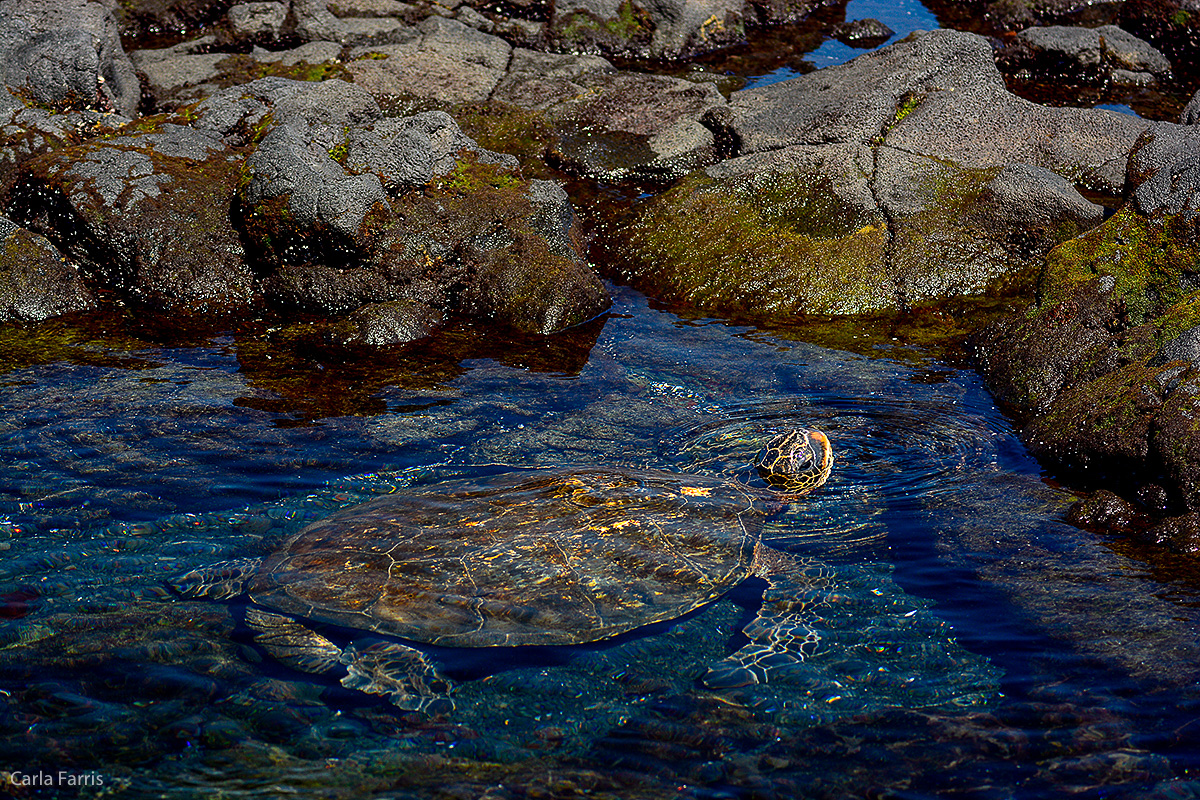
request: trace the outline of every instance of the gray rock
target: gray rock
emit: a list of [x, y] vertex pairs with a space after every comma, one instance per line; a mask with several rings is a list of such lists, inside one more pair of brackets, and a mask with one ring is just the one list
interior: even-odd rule
[[895, 35], [894, 31], [881, 21], [871, 18], [847, 21], [834, 31], [834, 37], [845, 44], [855, 47], [871, 48], [879, 46]]
[[358, 16], [338, 16], [333, 13], [325, 0], [292, 0], [292, 14], [295, 20], [295, 34], [304, 41], [329, 41], [352, 45], [382, 44], [397, 43], [411, 40], [413, 36], [412, 28], [400, 16], [408, 16], [403, 9], [396, 15], [383, 14]]
[[1164, 364], [1174, 361], [1185, 361], [1200, 367], [1200, 325], [1187, 330], [1175, 338], [1163, 344], [1154, 360], [1155, 364]]
[[19, 227], [5, 217], [0, 217], [0, 322], [19, 321], [36, 322], [69, 313], [88, 310], [96, 306], [94, 295], [84, 282], [78, 270], [44, 237]]
[[289, 8], [289, 4], [284, 2], [248, 2], [236, 4], [230, 7], [227, 17], [231, 33], [237, 39], [276, 40], [282, 36], [286, 27]]
[[274, 101], [274, 125], [289, 127], [297, 131], [301, 139], [312, 146], [327, 151], [344, 143], [347, 130], [369, 125], [383, 117], [377, 101], [359, 86], [338, 80], [331, 80], [314, 83], [300, 82], [299, 90], [287, 93]]
[[1017, 33], [1014, 49], [1007, 55], [1007, 59], [1036, 73], [1062, 75], [1079, 80], [1096, 80], [1110, 76], [1115, 72], [1142, 74], [1163, 78], [1170, 74], [1171, 64], [1162, 53], [1147, 42], [1114, 25], [1106, 25], [1098, 28], [1059, 26], [1031, 27]]
[[245, 312], [256, 304], [255, 278], [246, 260], [239, 236], [230, 223], [228, 207], [239, 175], [240, 159], [230, 159], [221, 140], [180, 125], [165, 125], [154, 131], [122, 135], [57, 150], [20, 166], [16, 180], [4, 202], [12, 219], [45, 236], [80, 266], [93, 284], [103, 286], [152, 315], [206, 317]]
[[868, 142], [884, 134], [895, 121], [898, 109], [912, 104], [910, 99], [942, 94], [958, 94], [966, 91], [995, 96], [1007, 91], [1003, 80], [994, 63], [991, 47], [984, 38], [951, 30], [939, 30], [904, 40], [841, 65], [819, 70], [792, 80], [733, 93], [727, 112], [708, 116], [711, 124], [724, 128], [740, 142], [739, 154], [748, 154], [798, 144]]
[[261, 79], [214, 93], [196, 106], [192, 127], [220, 138], [228, 145], [245, 146], [262, 134], [262, 128], [272, 113], [275, 105], [310, 88], [311, 84], [283, 78], [270, 77]]
[[518, 50], [512, 69], [492, 97], [498, 101], [538, 110], [554, 125], [557, 133], [554, 156], [557, 165], [572, 172], [609, 181], [675, 178], [716, 161], [714, 134], [700, 121], [712, 109], [725, 106], [724, 98], [712, 83], [629, 72], [615, 72], [608, 62], [594, 57], [554, 56]]
[[530, 180], [528, 198], [535, 212], [529, 218], [530, 225], [545, 238], [552, 252], [566, 259], [578, 259], [579, 245], [571, 239], [575, 224], [575, 214], [567, 194], [559, 184], [543, 180]]
[[1096, 29], [1100, 37], [1102, 60], [1112, 69], [1126, 70], [1137, 73], [1147, 73], [1160, 77], [1167, 77], [1171, 71], [1171, 63], [1159, 50], [1147, 42], [1115, 25], [1106, 25]]
[[37, 103], [62, 108], [88, 108], [103, 107], [104, 100], [98, 81], [100, 74], [100, 56], [95, 38], [91, 33], [76, 29], [59, 29], [40, 34], [7, 53], [5, 79], [8, 85], [28, 94]]
[[[1064, 239], [1087, 230], [1103, 222], [1104, 207], [1084, 199], [1070, 183], [1050, 170], [1023, 164], [1007, 164], [985, 183], [970, 172], [884, 146], [877, 155], [876, 191], [893, 235], [888, 261], [890, 274], [899, 295], [907, 302], [981, 293], [1003, 276], [1021, 271]], [[946, 198], [944, 186], [959, 186], [961, 193]]]
[[1180, 119], [1180, 123], [1186, 125], [1194, 125], [1200, 122], [1200, 91], [1197, 91], [1187, 104], [1181, 113]]
[[161, 49], [134, 50], [130, 55], [132, 62], [145, 79], [147, 91], [154, 98], [156, 106], [163, 107], [181, 106], [207, 96], [217, 89], [215, 82], [222, 72], [218, 65], [230, 56], [225, 52], [202, 52], [216, 43], [216, 37], [209, 35]]
[[[133, 68], [121, 45], [118, 25], [109, 7], [103, 3], [86, 0], [0, 0], [0, 74], [12, 68], [15, 77], [7, 83], [26, 86], [37, 97], [58, 95], [63, 90], [63, 80], [85, 104], [91, 97], [91, 107], [101, 111], [114, 110], [128, 117], [135, 114], [140, 98], [140, 86]], [[30, 85], [28, 81], [32, 75], [36, 82], [47, 78], [52, 85], [41, 87]], [[62, 49], [54, 53], [55, 43]], [[17, 50], [23, 51], [23, 56], [17, 57]]]
[[1182, 215], [1187, 220], [1194, 220], [1200, 211], [1200, 130], [1193, 126], [1175, 126], [1160, 123], [1144, 135], [1129, 160], [1128, 178], [1137, 207], [1145, 216]]
[[544, 48], [546, 36], [546, 24], [538, 21], [513, 17], [495, 21], [490, 32], [503, 38], [515, 46], [524, 47], [539, 47]]
[[332, 0], [328, 4], [329, 10], [338, 17], [390, 17], [403, 18], [418, 13], [416, 7], [400, 0]]
[[513, 157], [485, 150], [464, 134], [453, 119], [445, 112], [431, 111], [409, 117], [386, 119], [368, 128], [351, 128], [347, 142], [346, 168], [358, 173], [369, 172], [378, 175], [390, 192], [405, 187], [424, 187], [435, 178], [449, 174], [455, 167], [459, 156], [467, 152], [474, 153], [479, 162], [497, 164], [516, 170], [518, 161]]
[[287, 50], [271, 51], [256, 47], [251, 51], [251, 57], [262, 64], [279, 64], [285, 66], [294, 66], [303, 62], [310, 64], [319, 64], [323, 62], [330, 62], [339, 60], [343, 47], [340, 43], [322, 41], [314, 41]]
[[245, 181], [239, 192], [247, 226], [262, 243], [261, 257], [274, 264], [322, 261], [337, 264], [347, 263], [361, 256], [366, 243], [364, 224], [367, 214], [377, 208], [387, 209], [387, 200], [379, 177], [373, 174], [350, 175], [332, 158], [294, 128], [282, 124], [266, 135], [245, 164]]
[[470, 6], [460, 6], [454, 14], [454, 18], [465, 25], [489, 34], [495, 33], [494, 24], [491, 20]]
[[509, 67], [502, 81], [496, 87], [491, 99], [531, 110], [543, 110], [586, 93], [585, 76], [617, 73], [616, 68], [607, 60], [599, 56], [545, 53], [524, 48], [515, 48]]
[[131, 120], [116, 114], [88, 111], [60, 113], [41, 108], [26, 108], [23, 103], [6, 91], [0, 90], [0, 184], [15, 166], [30, 158], [69, 145], [80, 137], [111, 134]]
[[739, 156], [706, 168], [709, 181], [694, 179], [639, 208], [640, 218], [625, 235], [632, 241], [628, 278], [650, 293], [730, 314], [863, 313], [989, 290], [1007, 277], [1032, 268], [1051, 247], [1102, 222], [1103, 208], [1082, 198], [1076, 184], [1105, 188], [1115, 195], [1124, 188], [1124, 166], [1133, 144], [1151, 123], [1106, 112], [1045, 108], [1014, 97], [1005, 88], [985, 39], [971, 34], [945, 30], [918, 35], [841, 65], [768, 87], [734, 93], [728, 106], [711, 109], [704, 120], [730, 142]]
[[1099, 68], [1101, 63], [1101, 39], [1099, 33], [1093, 29], [1069, 26], [1034, 26], [1021, 31], [1017, 35], [1016, 40], [1017, 44], [1024, 47], [1034, 59], [1053, 59], [1057, 62], [1065, 62], [1071, 69], [1079, 74], [1088, 75], [1094, 74]]
[[356, 84], [375, 95], [410, 95], [452, 104], [487, 100], [507, 69], [512, 49], [503, 39], [480, 32], [458, 21], [432, 16], [420, 24], [417, 37], [402, 44], [353, 48], [346, 66]]

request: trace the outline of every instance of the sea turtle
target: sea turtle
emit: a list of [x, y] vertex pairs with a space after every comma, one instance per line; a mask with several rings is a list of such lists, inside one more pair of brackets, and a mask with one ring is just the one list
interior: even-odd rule
[[401, 708], [434, 712], [453, 709], [450, 684], [420, 650], [390, 639], [339, 647], [311, 626], [335, 626], [431, 645], [474, 648], [498, 646], [569, 645], [598, 641], [683, 615], [715, 600], [751, 575], [768, 581], [760, 611], [744, 630], [750, 642], [710, 668], [703, 681], [713, 689], [770, 681], [772, 672], [800, 662], [816, 645], [817, 633], [806, 623], [802, 597], [816, 575], [807, 564], [760, 542], [761, 521], [775, 508], [824, 484], [834, 460], [828, 437], [818, 431], [794, 430], [771, 438], [755, 465], [774, 490], [758, 491], [738, 481], [661, 471], [594, 468], [523, 472], [486, 480], [444, 484], [425, 491], [388, 495], [350, 507], [305, 527], [268, 558], [228, 561], [179, 576], [171, 584], [183, 597], [250, 598], [245, 619], [259, 645], [284, 664], [307, 672], [343, 671], [342, 685], [386, 697]]

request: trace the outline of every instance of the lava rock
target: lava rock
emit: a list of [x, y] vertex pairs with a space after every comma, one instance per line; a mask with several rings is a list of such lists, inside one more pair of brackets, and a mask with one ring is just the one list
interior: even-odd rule
[[362, 257], [369, 236], [364, 228], [368, 214], [374, 211], [387, 214], [386, 196], [379, 177], [373, 174], [349, 175], [319, 144], [305, 138], [291, 127], [279, 126], [266, 135], [246, 163], [246, 178], [239, 190], [242, 223], [255, 241], [263, 243], [256, 255], [271, 266], [319, 261], [340, 265]]
[[1147, 131], [1138, 141], [1128, 163], [1128, 182], [1133, 191], [1133, 198], [1142, 214], [1149, 216], [1165, 215], [1181, 217], [1185, 221], [1194, 222], [1200, 212], [1200, 130], [1193, 126], [1181, 127], [1161, 125]]
[[912, 37], [846, 63], [774, 85], [733, 93], [728, 104], [711, 107], [702, 120], [737, 156], [713, 165], [660, 196], [640, 203], [624, 230], [630, 245], [621, 249], [621, 274], [649, 293], [721, 313], [752, 316], [862, 313], [898, 309], [955, 295], [982, 293], [1035, 270], [1049, 248], [1100, 223], [1104, 211], [1080, 195], [1076, 182], [1120, 191], [1125, 181], [1125, 161], [1138, 136], [1152, 124], [1143, 121], [1119, 122], [1105, 114], [1045, 108], [1011, 96], [995, 66], [988, 41], [972, 34], [943, 30]]
[[1017, 34], [1014, 45], [1001, 56], [1011, 69], [1024, 69], [1033, 74], [1060, 77], [1083, 82], [1098, 81], [1114, 77], [1125, 83], [1136, 81], [1140, 75], [1147, 81], [1168, 77], [1171, 71], [1171, 64], [1163, 54], [1147, 42], [1113, 24], [1095, 28], [1060, 26], [1030, 27]]
[[254, 275], [247, 264], [240, 237], [230, 224], [228, 208], [239, 173], [239, 162], [228, 160], [221, 141], [181, 125], [165, 124], [150, 132], [136, 131], [55, 151], [22, 164], [5, 202], [10, 217], [46, 237], [81, 266], [94, 284], [119, 292], [130, 302], [154, 314], [216, 316], [246, 312], [255, 305]]
[[844, 23], [834, 30], [834, 38], [849, 46], [863, 48], [873, 48], [883, 44], [896, 34], [891, 28], [877, 19], [867, 18]]
[[286, 30], [289, 4], [282, 2], [250, 2], [236, 4], [230, 7], [227, 17], [231, 33], [236, 40], [243, 40], [272, 42], [281, 38]]
[[1068, 511], [1067, 520], [1073, 524], [1093, 530], [1128, 533], [1148, 527], [1150, 519], [1145, 513], [1140, 511], [1131, 503], [1113, 492], [1101, 489], [1095, 492], [1089, 497], [1074, 504]]
[[346, 67], [355, 83], [375, 95], [409, 95], [450, 104], [485, 101], [504, 75], [510, 60], [512, 47], [501, 38], [480, 32], [458, 21], [435, 16], [424, 20], [403, 43], [355, 47], [351, 50]]
[[65, 314], [95, 308], [96, 302], [93, 294], [85, 284], [78, 270], [44, 237], [19, 227], [7, 219], [0, 217], [0, 322], [19, 321], [40, 321]]
[[122, 48], [116, 20], [105, 5], [84, 0], [0, 0], [0, 75], [4, 83], [33, 100], [60, 109], [88, 109], [117, 112], [133, 117], [140, 99], [140, 88], [130, 60]]
[[696, 55], [745, 41], [747, 6], [736, 0], [669, 0], [642, 5], [626, 0], [556, 0], [548, 35], [560, 50], [645, 58], [672, 59]]

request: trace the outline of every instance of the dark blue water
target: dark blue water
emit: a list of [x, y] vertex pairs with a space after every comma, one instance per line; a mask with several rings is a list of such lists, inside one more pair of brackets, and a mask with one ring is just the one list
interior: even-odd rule
[[[653, 308], [636, 292], [614, 288], [616, 303], [609, 317], [557, 340], [506, 342], [456, 330], [407, 355], [380, 356], [364, 367], [291, 342], [288, 331], [260, 332], [171, 347], [35, 329], [15, 334], [42, 342], [43, 358], [11, 359], [0, 383], [0, 611], [0, 771], [74, 776], [93, 785], [26, 787], [24, 796], [200, 796], [569, 797], [587, 793], [626, 797], [945, 796], [1194, 796], [1197, 636], [1196, 584], [1187, 566], [1149, 559], [1061, 522], [1073, 496], [1047, 482], [973, 374], [865, 333], [858, 353], [809, 345], [782, 332], [683, 318]], [[456, 711], [441, 718], [403, 712], [324, 677], [289, 670], [265, 656], [242, 623], [245, 602], [182, 601], [165, 587], [172, 575], [224, 559], [260, 555], [311, 520], [384, 492], [432, 491], [508, 471], [594, 465], [742, 478], [764, 437], [797, 424], [825, 430], [838, 454], [828, 485], [767, 519], [763, 540], [806, 561], [818, 574], [803, 601], [820, 646], [786, 681], [714, 692], [697, 680], [709, 666], [746, 643], [740, 629], [757, 611], [764, 583], [756, 578], [696, 613], [596, 646], [476, 651], [434, 650], [430, 655], [455, 682]], [[345, 629], [325, 631], [340, 645], [361, 635]]]

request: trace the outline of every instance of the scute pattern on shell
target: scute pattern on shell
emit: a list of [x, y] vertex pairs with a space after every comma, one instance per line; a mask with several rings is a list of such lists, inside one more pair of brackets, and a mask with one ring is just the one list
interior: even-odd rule
[[425, 493], [386, 496], [340, 512], [301, 531], [265, 563], [248, 590], [258, 604], [300, 618], [392, 635], [424, 643], [465, 647], [572, 644], [600, 640], [659, 621], [676, 618], [715, 599], [751, 574], [758, 528], [765, 511], [746, 487], [723, 479], [654, 471], [580, 469], [548, 473], [528, 473], [434, 488]]

